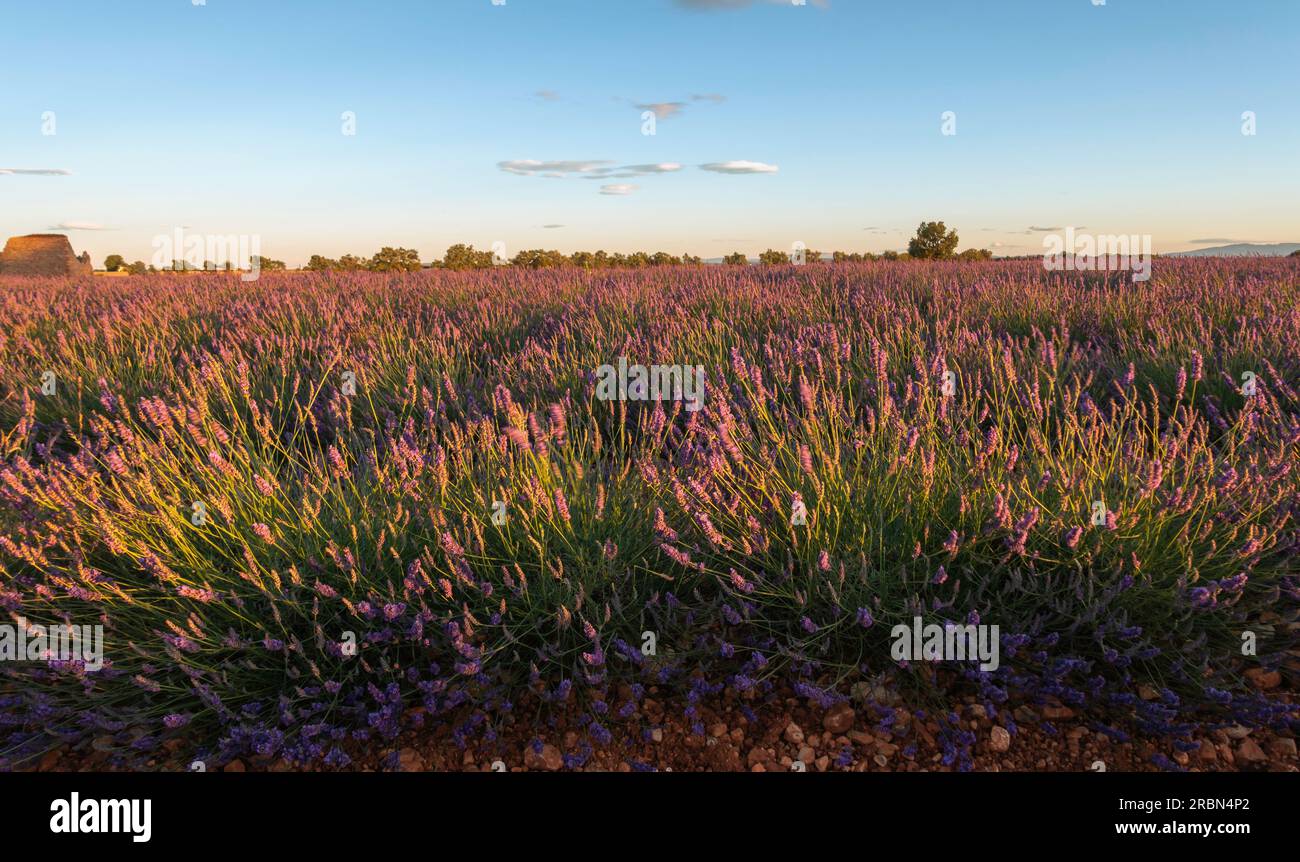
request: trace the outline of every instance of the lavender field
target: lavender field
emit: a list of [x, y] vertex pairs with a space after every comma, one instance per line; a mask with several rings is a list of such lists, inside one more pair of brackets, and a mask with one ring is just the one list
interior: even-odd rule
[[[686, 720], [705, 732], [693, 704], [728, 690], [755, 711], [785, 686], [823, 708], [848, 699], [887, 727], [894, 705], [873, 695], [883, 685], [940, 720], [946, 765], [967, 766], [974, 739], [950, 708], [958, 694], [973, 694], [1014, 733], [1008, 703], [1061, 703], [1119, 737], [1136, 732], [1185, 738], [1224, 725], [1300, 729], [1296, 708], [1257, 682], [1296, 666], [1300, 552], [1300, 260], [1160, 259], [1147, 283], [1120, 273], [1050, 272], [1030, 261], [663, 267], [650, 269], [287, 274], [0, 280], [0, 600], [7, 615], [38, 624], [103, 625], [103, 669], [76, 662], [0, 662], [0, 754], [16, 768], [54, 747], [109, 743], [113, 763], [143, 764], [174, 739], [212, 764], [251, 754], [337, 766], [413, 727], [450, 723], [455, 740], [491, 739], [506, 716], [526, 708], [530, 723], [560, 709], [579, 716], [592, 749], [645, 729], [640, 704], [651, 684], [683, 694]], [[890, 630], [914, 620], [998, 627], [1001, 663], [896, 661]], [[602, 396], [599, 369], [620, 363], [702, 368], [700, 400]]]

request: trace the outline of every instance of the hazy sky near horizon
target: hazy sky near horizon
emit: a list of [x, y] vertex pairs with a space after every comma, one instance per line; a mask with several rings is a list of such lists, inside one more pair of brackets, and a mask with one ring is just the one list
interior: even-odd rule
[[[148, 262], [159, 234], [257, 235], [264, 254], [300, 265], [311, 253], [370, 255], [384, 244], [416, 248], [427, 262], [456, 242], [523, 248], [662, 250], [706, 256], [789, 248], [796, 239], [819, 251], [902, 249], [920, 220], [945, 220], [970, 245], [1005, 254], [1042, 253], [1044, 231], [1072, 226], [1095, 234], [1150, 234], [1157, 253], [1232, 242], [1300, 242], [1300, 3], [1295, 0], [1037, 0], [897, 2], [830, 0], [799, 6], [780, 0], [386, 0], [209, 0], [197, 6], [190, 0], [8, 0], [0, 33], [0, 236], [63, 230], [100, 265], [109, 252]], [[655, 135], [642, 134], [644, 110], [656, 110]], [[1255, 112], [1256, 135], [1241, 133], [1246, 111]], [[944, 112], [954, 113], [956, 135], [943, 135]], [[355, 116], [355, 134], [345, 134], [345, 111]]]

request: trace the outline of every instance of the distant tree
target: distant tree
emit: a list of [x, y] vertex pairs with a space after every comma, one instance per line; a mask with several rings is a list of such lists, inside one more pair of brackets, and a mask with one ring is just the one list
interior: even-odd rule
[[897, 251], [891, 250], [887, 250], [881, 253], [881, 259], [888, 261], [895, 261], [900, 259], [900, 255]]
[[649, 263], [654, 266], [679, 265], [683, 262], [681, 258], [662, 251], [655, 253], [650, 257]]
[[1296, 250], [1291, 253], [1288, 257], [1297, 258], [1295, 257], [1300, 257], [1300, 250]]
[[519, 252], [510, 261], [511, 265], [534, 269], [563, 266], [570, 264], [570, 259], [557, 250], [550, 250], [532, 249]]
[[790, 258], [787, 253], [771, 249], [767, 249], [759, 255], [759, 263], [764, 266], [790, 264]]
[[701, 257], [692, 255], [688, 253], [682, 255], [681, 262], [686, 265], [697, 266], [702, 265], [703, 261]]
[[570, 257], [570, 261], [574, 266], [585, 269], [592, 269], [596, 268], [595, 257], [593, 253], [584, 251], [576, 251]]
[[977, 249], [971, 248], [963, 251], [957, 255], [958, 259], [965, 261], [972, 261], [991, 260], [993, 256], [991, 250], [985, 249]]
[[482, 269], [491, 267], [493, 263], [493, 256], [491, 251], [476, 251], [472, 245], [458, 243], [449, 247], [444, 256], [442, 266], [447, 269], [458, 270]]
[[251, 259], [261, 271], [282, 271], [287, 268], [285, 262], [260, 256], [253, 256]]
[[312, 271], [316, 272], [334, 270], [340, 268], [339, 261], [313, 254], [304, 268], [308, 271]]
[[811, 249], [806, 249], [804, 255], [804, 263], [820, 263], [822, 259], [822, 253], [819, 251]]
[[127, 263], [122, 255], [116, 254], [112, 254], [105, 259], [104, 270], [111, 272], [115, 272], [126, 267]]
[[375, 272], [402, 272], [419, 271], [422, 267], [417, 250], [402, 248], [384, 247], [370, 260], [369, 269]]
[[955, 231], [948, 230], [943, 222], [922, 222], [919, 226], [915, 237], [909, 242], [908, 251], [910, 257], [926, 259], [950, 259], [955, 253], [959, 240]]
[[722, 261], [724, 265], [738, 265], [743, 266], [748, 264], [748, 257], [743, 253], [739, 252], [735, 252], [725, 256]]
[[135, 275], [143, 274], [148, 271], [152, 271], [153, 267], [147, 267], [145, 263], [141, 261], [137, 261], [127, 266], [127, 270], [130, 274]]
[[625, 265], [630, 267], [639, 268], [643, 268], [650, 265], [650, 256], [644, 252], [637, 251], [627, 256], [625, 260]]
[[218, 271], [218, 265], [214, 262], [209, 260], [205, 260], [202, 267], [204, 271], [213, 272]]

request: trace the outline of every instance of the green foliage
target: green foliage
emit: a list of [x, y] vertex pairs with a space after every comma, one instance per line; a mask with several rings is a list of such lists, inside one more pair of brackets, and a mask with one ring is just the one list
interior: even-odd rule
[[408, 272], [419, 271], [422, 267], [418, 251], [405, 248], [383, 247], [371, 260], [368, 268], [374, 272]]
[[493, 265], [493, 256], [491, 251], [476, 251], [472, 245], [457, 243], [448, 248], [440, 265], [444, 269], [459, 270], [488, 269]]
[[923, 222], [919, 225], [916, 235], [909, 243], [908, 252], [910, 257], [924, 259], [943, 259], [952, 258], [960, 241], [955, 231], [948, 230], [943, 222], [938, 222]]

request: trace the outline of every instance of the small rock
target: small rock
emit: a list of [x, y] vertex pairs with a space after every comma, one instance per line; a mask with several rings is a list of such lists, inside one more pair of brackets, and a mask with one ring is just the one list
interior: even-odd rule
[[813, 748], [805, 745], [806, 746], [801, 747], [798, 754], [798, 759], [802, 761], [806, 764], [811, 763], [816, 759], [816, 754]]
[[847, 703], [839, 703], [826, 713], [823, 719], [823, 727], [829, 734], [839, 735], [847, 732], [852, 726], [856, 717], [855, 710]]
[[1225, 732], [1228, 737], [1234, 740], [1242, 740], [1248, 737], [1252, 733], [1251, 729], [1240, 725], [1235, 725], [1226, 729]]
[[1238, 758], [1248, 763], [1261, 763], [1267, 761], [1267, 756], [1253, 739], [1246, 738], [1239, 743], [1236, 754]]
[[1145, 701], [1151, 701], [1159, 698], [1159, 694], [1155, 688], [1149, 684], [1143, 683], [1138, 686], [1138, 694], [1141, 699]]
[[873, 758], [874, 762], [878, 764], [879, 766], [884, 767], [888, 765], [888, 758], [881, 754], [876, 754]]
[[1019, 706], [1013, 713], [1016, 722], [1022, 724], [1036, 724], [1039, 720], [1039, 716], [1034, 710], [1027, 706]]
[[540, 752], [536, 751], [534, 746], [530, 744], [524, 749], [524, 764], [529, 770], [538, 771], [559, 771], [563, 765], [563, 759], [558, 748], [550, 744], [544, 744]]
[[1277, 757], [1291, 757], [1293, 758], [1297, 756], [1297, 745], [1294, 738], [1279, 737], [1272, 740], [1269, 746], [1271, 752]]
[[424, 770], [424, 765], [422, 759], [417, 751], [409, 747], [401, 749], [399, 753], [399, 769], [403, 772], [418, 772]]
[[816, 768], [819, 772], [825, 772], [829, 766], [830, 760], [828, 756], [824, 755], [817, 758], [815, 762]]
[[1246, 671], [1245, 676], [1254, 687], [1259, 690], [1264, 691], [1270, 690], [1277, 687], [1281, 682], [1281, 676], [1279, 672], [1275, 670], [1271, 671], [1260, 668], [1254, 668]]
[[56, 749], [45, 753], [40, 762], [38, 767], [39, 771], [47, 771], [53, 768], [58, 762], [61, 755], [60, 751]]
[[847, 736], [849, 740], [856, 744], [863, 745], [870, 745], [875, 742], [875, 738], [869, 733], [862, 731], [853, 730], [848, 732]]
[[709, 735], [714, 738], [720, 738], [727, 733], [727, 728], [725, 724], [719, 723], [714, 723], [709, 729]]
[[1198, 753], [1201, 760], [1210, 763], [1217, 761], [1218, 757], [1214, 744], [1209, 739], [1203, 739]]
[[877, 753], [886, 757], [887, 759], [892, 757], [898, 750], [898, 746], [885, 742], [879, 742], [876, 747]]
[[990, 746], [993, 751], [1001, 753], [1006, 751], [1010, 748], [1011, 740], [1010, 733], [1004, 728], [996, 724], [991, 730], [990, 735]]
[[663, 732], [661, 728], [654, 728], [651, 732], [651, 740], [655, 743], [661, 743], [663, 740]]
[[246, 765], [240, 760], [236, 759], [227, 764], [223, 769], [223, 772], [235, 772], [239, 773], [246, 772]]
[[789, 744], [800, 745], [804, 740], [804, 733], [797, 723], [791, 722], [786, 726], [784, 733], [784, 737]]
[[1076, 715], [1073, 710], [1063, 705], [1049, 704], [1042, 707], [1040, 711], [1043, 718], [1050, 720], [1064, 720], [1072, 718]]

